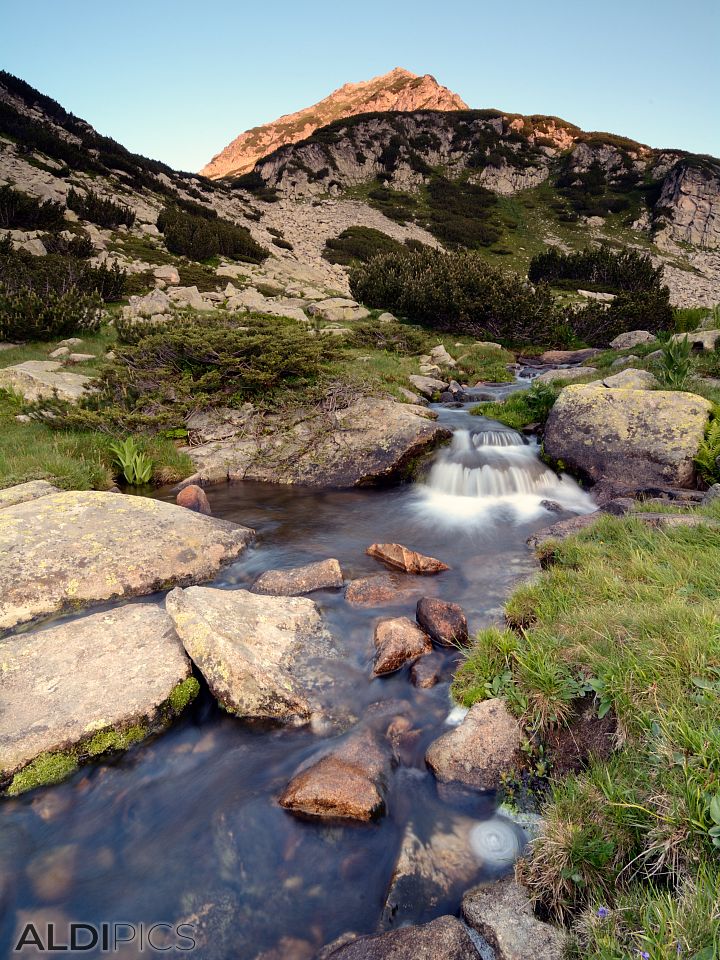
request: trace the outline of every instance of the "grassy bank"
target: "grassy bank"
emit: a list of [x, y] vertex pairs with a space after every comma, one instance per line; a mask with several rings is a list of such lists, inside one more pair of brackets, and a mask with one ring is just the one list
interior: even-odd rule
[[598, 715], [614, 715], [617, 722], [617, 749], [608, 759], [595, 759], [583, 772], [555, 779], [544, 812], [544, 832], [519, 870], [539, 901], [574, 932], [574, 956], [605, 960], [640, 957], [656, 960], [681, 957], [709, 960], [720, 955], [720, 588], [717, 571], [720, 560], [720, 508], [706, 507], [707, 526], [656, 530], [635, 519], [604, 517], [589, 530], [569, 540], [543, 547], [544, 573], [515, 592], [506, 605], [507, 628], [482, 631], [455, 679], [454, 694], [465, 705], [500, 693], [542, 741], [558, 727], [572, 726], [579, 704], [593, 698]]

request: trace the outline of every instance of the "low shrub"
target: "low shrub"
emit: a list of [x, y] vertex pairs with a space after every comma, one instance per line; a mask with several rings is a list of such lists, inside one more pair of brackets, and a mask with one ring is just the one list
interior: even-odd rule
[[8, 185], [0, 187], [0, 228], [5, 229], [38, 230], [60, 230], [64, 225], [64, 210], [61, 204], [51, 200], [41, 201], [36, 198], [15, 189]]
[[246, 262], [261, 263], [269, 255], [268, 251], [255, 241], [247, 229], [217, 217], [210, 217], [192, 214], [173, 206], [169, 206], [162, 209], [157, 222], [158, 229], [163, 233], [166, 248], [173, 253], [186, 256], [192, 260], [203, 261], [219, 255]]
[[404, 355], [416, 355], [426, 350], [427, 336], [420, 328], [398, 322], [379, 323], [373, 319], [356, 323], [353, 327], [352, 335], [348, 340], [349, 345], [359, 348], [385, 350], [389, 352]]
[[544, 282], [557, 285], [561, 281], [569, 281], [572, 287], [599, 288], [609, 292], [659, 290], [662, 286], [662, 266], [654, 267], [648, 256], [631, 249], [616, 251], [605, 245], [598, 247], [589, 247], [581, 251], [565, 253], [553, 248], [532, 258], [528, 270], [528, 277], [533, 283]]
[[95, 294], [84, 294], [73, 287], [63, 292], [50, 291], [40, 294], [28, 288], [11, 291], [0, 282], [0, 341], [22, 341], [49, 340], [81, 332], [96, 331], [100, 325], [102, 300]]
[[60, 233], [48, 233], [40, 237], [48, 254], [59, 254], [85, 260], [93, 256], [94, 252], [94, 247], [89, 237], [84, 233], [69, 237]]
[[337, 237], [328, 239], [323, 252], [323, 256], [328, 262], [343, 265], [351, 265], [357, 261], [364, 263], [368, 262], [373, 256], [391, 252], [401, 252], [406, 248], [403, 243], [376, 229], [363, 226], [353, 226], [342, 231]]
[[145, 336], [115, 350], [115, 360], [106, 366], [97, 382], [98, 391], [84, 401], [80, 411], [68, 411], [65, 422], [74, 425], [90, 425], [110, 431], [132, 431], [183, 428], [185, 416], [194, 410], [223, 406], [238, 407], [247, 401], [271, 402], [274, 396], [285, 390], [299, 392], [317, 381], [337, 347], [329, 342], [332, 338], [309, 338], [305, 328], [292, 320], [244, 315], [240, 321], [216, 315], [200, 320], [190, 316], [178, 318], [172, 325], [144, 325]]
[[674, 314], [670, 303], [668, 287], [662, 287], [653, 289], [619, 293], [608, 306], [594, 301], [579, 309], [570, 309], [566, 312], [565, 321], [576, 339], [591, 346], [607, 346], [611, 340], [621, 333], [631, 330], [643, 329], [655, 334], [672, 329], [674, 321]]
[[116, 264], [92, 266], [77, 253], [84, 254], [86, 247], [82, 239], [68, 242], [68, 253], [51, 253], [44, 257], [37, 257], [24, 250], [14, 250], [10, 239], [7, 237], [0, 242], [0, 280], [6, 296], [32, 291], [41, 297], [52, 294], [60, 296], [72, 290], [80, 294], [97, 295], [106, 302], [120, 300], [127, 292], [127, 273]]
[[350, 285], [354, 297], [372, 307], [385, 308], [429, 327], [517, 345], [550, 343], [555, 341], [562, 317], [548, 288], [540, 284], [536, 289], [517, 275], [491, 267], [482, 257], [472, 252], [450, 253], [429, 249], [404, 253], [392, 253], [376, 257], [366, 264], [356, 265], [350, 272]]
[[121, 225], [131, 227], [135, 221], [135, 213], [129, 208], [110, 199], [102, 197], [93, 190], [89, 190], [84, 195], [73, 189], [68, 192], [67, 203], [68, 208], [76, 212], [81, 219], [86, 220], [108, 229], [116, 229]]

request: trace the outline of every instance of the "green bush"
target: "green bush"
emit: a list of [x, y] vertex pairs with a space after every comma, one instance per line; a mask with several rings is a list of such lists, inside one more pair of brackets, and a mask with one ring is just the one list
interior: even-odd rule
[[528, 271], [528, 277], [534, 283], [543, 281], [555, 285], [562, 281], [569, 281], [572, 288], [600, 289], [613, 292], [659, 290], [662, 286], [662, 266], [656, 268], [649, 257], [630, 249], [615, 251], [606, 245], [595, 248], [590, 247], [578, 252], [564, 253], [554, 248], [537, 255], [531, 260]]
[[363, 226], [353, 226], [344, 230], [337, 237], [328, 239], [322, 256], [331, 263], [346, 265], [350, 265], [357, 261], [364, 263], [370, 260], [373, 256], [391, 252], [401, 252], [407, 248], [400, 241], [396, 240], [380, 230]]
[[94, 247], [89, 237], [84, 233], [67, 237], [60, 233], [47, 233], [42, 236], [42, 241], [48, 254], [57, 254], [74, 257], [80, 259], [88, 259], [94, 255]]
[[619, 293], [609, 305], [592, 302], [580, 309], [571, 309], [566, 312], [566, 323], [576, 339], [591, 346], [605, 346], [619, 334], [631, 330], [643, 329], [655, 334], [672, 329], [674, 321], [674, 315], [669, 298], [669, 291], [667, 286], [644, 291], [627, 292]]
[[49, 340], [81, 332], [90, 332], [99, 329], [101, 300], [96, 294], [84, 294], [73, 288], [61, 293], [50, 290], [42, 295], [28, 288], [11, 291], [0, 282], [0, 341], [22, 341]]
[[14, 250], [11, 240], [7, 237], [0, 241], [0, 282], [3, 286], [6, 296], [32, 291], [41, 297], [53, 294], [59, 296], [72, 291], [81, 294], [96, 294], [107, 302], [121, 299], [126, 294], [127, 282], [127, 273], [115, 264], [111, 268], [104, 265], [93, 267], [78, 255], [85, 253], [85, 244], [80, 240], [76, 246], [74, 240], [68, 243], [68, 254], [51, 253], [44, 257], [37, 257], [24, 250]]
[[5, 185], [0, 188], [0, 228], [7, 229], [36, 230], [60, 230], [64, 225], [64, 211], [61, 204], [50, 200], [42, 202], [38, 199]]
[[166, 206], [161, 212], [157, 222], [158, 229], [163, 233], [166, 248], [173, 253], [183, 255], [197, 261], [203, 261], [219, 255], [246, 262], [261, 263], [269, 255], [268, 251], [255, 241], [248, 230], [218, 217], [210, 217], [191, 214], [176, 207]]
[[416, 355], [423, 352], [426, 348], [427, 342], [427, 335], [421, 330], [416, 327], [397, 322], [379, 323], [373, 319], [354, 324], [352, 335], [347, 342], [352, 346], [362, 349], [372, 348], [403, 355]]
[[274, 396], [285, 389], [296, 393], [317, 382], [323, 371], [325, 362], [334, 356], [337, 348], [327, 337], [310, 338], [303, 326], [291, 320], [244, 315], [239, 323], [231, 318], [217, 315], [199, 320], [192, 317], [182, 317], [160, 329], [149, 324], [145, 328], [147, 334], [136, 342], [116, 348], [116, 359], [105, 367], [97, 383], [99, 390], [83, 402], [84, 409], [68, 412], [68, 423], [129, 431], [167, 429], [184, 427], [185, 417], [194, 410], [223, 406], [238, 407], [247, 401], [271, 402]]
[[67, 207], [76, 212], [81, 219], [86, 220], [108, 229], [117, 229], [121, 224], [131, 228], [135, 221], [135, 213], [127, 207], [102, 197], [94, 191], [90, 190], [86, 194], [81, 194], [72, 188], [67, 195]]
[[548, 344], [556, 341], [562, 316], [548, 288], [543, 285], [534, 288], [517, 275], [489, 266], [481, 256], [472, 252], [450, 253], [427, 249], [403, 253], [382, 255], [363, 265], [356, 265], [350, 272], [350, 285], [354, 297], [372, 307], [385, 308], [429, 327], [517, 345]]

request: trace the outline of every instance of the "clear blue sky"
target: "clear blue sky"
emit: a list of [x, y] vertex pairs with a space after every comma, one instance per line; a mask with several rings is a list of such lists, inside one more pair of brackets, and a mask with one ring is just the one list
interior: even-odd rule
[[612, 131], [661, 147], [675, 147], [720, 156], [720, 3], [716, 0], [513, 0], [431, 0], [333, 0], [250, 2], [239, 0], [11, 0], [0, 0], [0, 65], [61, 102], [63, 106], [133, 150], [186, 170], [196, 170], [241, 131], [316, 102], [344, 82], [362, 80], [400, 66], [417, 73], [432, 73], [473, 107], [558, 115], [586, 129]]

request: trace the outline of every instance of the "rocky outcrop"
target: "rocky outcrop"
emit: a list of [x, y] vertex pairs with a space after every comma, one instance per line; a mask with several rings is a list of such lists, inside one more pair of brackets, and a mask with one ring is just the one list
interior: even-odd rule
[[289, 418], [287, 414], [267, 415], [250, 411], [240, 416], [235, 426], [225, 425], [226, 439], [195, 443], [186, 449], [202, 478], [208, 483], [229, 479], [248, 479], [279, 483], [341, 487], [366, 486], [400, 479], [411, 472], [415, 462], [451, 433], [433, 421], [434, 415], [423, 408], [384, 398], [364, 397], [336, 411], [321, 408], [299, 411]]
[[255, 593], [280, 596], [297, 596], [320, 590], [336, 590], [343, 586], [344, 579], [339, 562], [335, 559], [328, 559], [298, 567], [282, 570], [269, 570], [262, 573], [253, 584], [252, 591]]
[[73, 770], [84, 757], [95, 757], [110, 750], [125, 749], [169, 721], [197, 692], [197, 682], [190, 677], [191, 665], [165, 611], [155, 604], [131, 604], [73, 621], [46, 630], [21, 634], [0, 642], [3, 679], [0, 718], [0, 784], [14, 794], [42, 783], [55, 782]]
[[710, 248], [720, 247], [720, 162], [709, 158], [680, 160], [664, 178], [660, 195], [656, 208], [660, 216], [661, 231], [658, 240], [668, 239]]
[[429, 637], [412, 621], [407, 616], [379, 621], [375, 629], [374, 640], [376, 651], [372, 673], [376, 676], [386, 675], [402, 668], [405, 664], [410, 663], [431, 652], [432, 644]]
[[318, 759], [314, 757], [297, 772], [279, 798], [280, 805], [292, 812], [314, 817], [367, 821], [383, 813], [385, 808], [384, 796], [391, 769], [391, 756], [388, 746], [370, 729], [349, 736]]
[[502, 775], [516, 769], [522, 740], [522, 730], [517, 720], [510, 713], [501, 699], [492, 699], [475, 703], [458, 727], [448, 732], [432, 743], [426, 753], [426, 762], [437, 779], [444, 783], [459, 783], [478, 790], [491, 790], [500, 788]]
[[158, 500], [95, 491], [54, 493], [0, 510], [0, 631], [72, 607], [148, 594], [178, 584], [187, 584], [212, 578], [224, 564], [240, 554], [254, 535], [250, 529], [228, 522], [206, 517]]
[[548, 419], [544, 439], [545, 453], [554, 460], [595, 482], [605, 479], [645, 486], [655, 484], [686, 487], [692, 485], [695, 477], [694, 459], [704, 435], [711, 407], [709, 401], [693, 394], [678, 392], [579, 386], [572, 385], [562, 391]]
[[238, 136], [200, 171], [202, 175], [213, 179], [232, 175], [236, 176], [252, 169], [258, 160], [284, 145], [294, 143], [307, 137], [320, 127], [338, 119], [364, 113], [380, 111], [411, 111], [424, 109], [447, 110], [465, 109], [467, 106], [458, 95], [443, 87], [430, 75], [418, 76], [399, 67], [386, 74], [363, 82], [346, 84], [315, 105], [246, 132]]
[[213, 588], [191, 587], [186, 589], [175, 588], [166, 598], [166, 608], [187, 652], [205, 678], [211, 691], [225, 709], [244, 718], [270, 720], [293, 724], [306, 723], [319, 708], [316, 693], [321, 679], [317, 676], [318, 662], [334, 656], [333, 638], [325, 628], [318, 608], [313, 601], [303, 598], [261, 596], [242, 590], [222, 590]]
[[527, 891], [516, 881], [509, 879], [488, 885], [482, 885], [468, 891], [462, 899], [462, 917], [469, 926], [480, 934], [495, 952], [495, 960], [561, 960], [565, 955], [566, 937], [560, 929], [541, 921], [535, 916]]
[[406, 927], [376, 936], [356, 938], [335, 948], [331, 945], [323, 949], [318, 956], [318, 960], [478, 960], [478, 952], [467, 930], [459, 920], [450, 916], [442, 916], [426, 924]]
[[409, 549], [400, 544], [394, 543], [376, 543], [367, 548], [367, 554], [379, 560], [392, 568], [399, 569], [407, 573], [416, 574], [436, 574], [450, 569], [448, 565], [441, 561]]
[[84, 397], [91, 384], [91, 377], [69, 372], [63, 369], [61, 362], [54, 360], [31, 360], [0, 369], [0, 388], [17, 393], [29, 402], [55, 398], [74, 403]]

